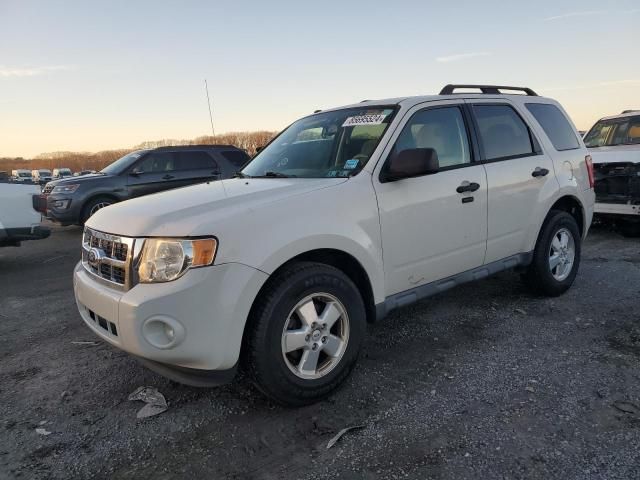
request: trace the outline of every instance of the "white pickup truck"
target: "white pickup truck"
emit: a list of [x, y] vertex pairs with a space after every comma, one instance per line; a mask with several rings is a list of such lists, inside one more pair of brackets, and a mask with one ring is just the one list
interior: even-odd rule
[[[394, 310], [447, 289], [510, 268], [521, 268], [527, 284], [544, 295], [559, 295], [570, 288], [578, 272], [582, 242], [591, 224], [594, 200], [592, 162], [574, 126], [559, 104], [524, 87], [472, 86], [482, 94], [457, 93], [472, 87], [448, 85], [438, 95], [369, 101], [315, 113], [291, 124], [233, 178], [142, 197], [102, 208], [86, 222], [81, 259], [74, 272], [75, 295], [81, 318], [96, 334], [114, 346], [128, 352], [167, 377], [193, 385], [212, 385], [230, 380], [241, 362], [263, 393], [286, 405], [303, 405], [327, 396], [347, 378], [361, 350], [374, 348], [366, 337], [366, 325]], [[502, 94], [504, 90], [523, 92], [517, 95]]]
[[0, 247], [7, 246], [19, 246], [22, 241], [40, 239], [48, 237], [50, 233], [49, 229], [41, 226], [41, 214], [34, 210], [33, 197], [41, 192], [38, 185], [19, 183], [0, 183]]
[[627, 110], [618, 115], [601, 118], [587, 133], [584, 140], [593, 160], [595, 177], [595, 188], [596, 196], [595, 213], [600, 219], [616, 221], [622, 234], [630, 236], [640, 236], [640, 110]]

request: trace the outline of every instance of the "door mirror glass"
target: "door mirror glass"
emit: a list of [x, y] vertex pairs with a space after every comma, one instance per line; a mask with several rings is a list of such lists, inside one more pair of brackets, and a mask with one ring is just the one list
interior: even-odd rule
[[438, 156], [436, 150], [432, 148], [415, 148], [413, 149], [405, 149], [392, 156], [388, 165], [385, 175], [385, 181], [394, 181], [406, 178], [416, 177], [436, 173], [439, 169], [439, 165]]
[[130, 172], [130, 175], [135, 176], [137, 176], [143, 173], [142, 169], [138, 167], [134, 167]]

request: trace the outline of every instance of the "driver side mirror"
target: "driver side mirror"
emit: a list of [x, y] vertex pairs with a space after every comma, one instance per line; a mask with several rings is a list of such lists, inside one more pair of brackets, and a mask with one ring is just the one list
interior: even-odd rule
[[436, 173], [439, 169], [439, 163], [436, 150], [431, 148], [404, 149], [391, 157], [383, 177], [383, 182], [397, 181], [405, 178], [409, 178], [432, 174]]
[[143, 173], [144, 173], [140, 168], [136, 167], [130, 171], [130, 175], [136, 177]]

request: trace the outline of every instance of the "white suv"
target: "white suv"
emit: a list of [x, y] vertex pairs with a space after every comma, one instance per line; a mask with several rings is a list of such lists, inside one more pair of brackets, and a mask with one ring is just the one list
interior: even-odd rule
[[589, 130], [584, 139], [593, 159], [595, 174], [595, 189], [596, 195], [595, 214], [601, 218], [616, 220], [622, 233], [631, 236], [640, 236], [640, 110], [627, 110], [618, 115], [602, 118]]
[[[537, 96], [531, 89], [474, 85], [482, 94], [455, 93], [460, 86], [448, 85], [439, 95], [370, 101], [316, 113], [295, 122], [266, 146], [234, 179], [207, 183], [123, 202], [100, 210], [87, 222], [83, 242], [83, 257], [73, 273], [78, 310], [88, 326], [109, 343], [135, 356], [153, 370], [182, 383], [205, 386], [228, 382], [242, 363], [263, 393], [287, 405], [302, 405], [323, 398], [344, 381], [354, 365], [365, 336], [366, 325], [396, 309], [459, 284], [519, 266], [529, 284], [545, 295], [558, 295], [570, 288], [578, 270], [582, 243], [592, 220], [594, 194], [588, 153], [574, 126], [556, 101]], [[520, 90], [525, 94], [503, 95], [506, 90]]]

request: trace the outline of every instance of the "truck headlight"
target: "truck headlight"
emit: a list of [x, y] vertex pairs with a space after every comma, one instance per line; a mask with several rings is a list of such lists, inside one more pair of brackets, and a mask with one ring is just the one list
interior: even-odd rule
[[145, 239], [141, 260], [138, 267], [138, 274], [140, 283], [155, 283], [172, 281], [183, 275], [188, 269], [212, 265], [217, 249], [217, 241], [214, 237], [205, 239], [184, 240], [176, 239]]
[[63, 185], [55, 186], [53, 189], [51, 193], [53, 194], [68, 193], [73, 193], [78, 189], [80, 185], [78, 184], [70, 184], [68, 185]]

